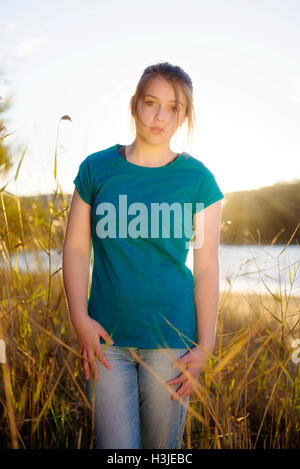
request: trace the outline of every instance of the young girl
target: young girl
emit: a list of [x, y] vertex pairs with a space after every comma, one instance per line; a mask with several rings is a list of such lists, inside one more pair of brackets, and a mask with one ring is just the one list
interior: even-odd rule
[[[181, 448], [189, 396], [193, 390], [193, 379], [197, 380], [214, 346], [219, 287], [218, 249], [222, 193], [212, 173], [201, 161], [186, 153], [175, 154], [170, 148], [170, 140], [180, 126], [187, 120], [190, 133], [194, 120], [192, 79], [179, 67], [164, 62], [145, 68], [130, 103], [131, 114], [135, 125], [135, 140], [128, 146], [117, 144], [87, 156], [82, 162], [74, 182], [75, 188], [71, 204], [63, 251], [63, 277], [70, 315], [78, 340], [82, 357], [82, 365], [87, 381], [87, 394], [94, 409], [95, 448], [115, 449], [162, 448]], [[193, 273], [185, 264], [192, 235], [195, 240]], [[91, 289], [88, 297], [91, 240], [94, 256]]]

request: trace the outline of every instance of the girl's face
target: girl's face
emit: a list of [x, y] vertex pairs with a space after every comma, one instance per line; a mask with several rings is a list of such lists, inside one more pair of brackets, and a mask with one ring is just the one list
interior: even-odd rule
[[154, 143], [161, 144], [169, 141], [177, 129], [177, 116], [178, 118], [178, 127], [183, 123], [186, 117], [186, 99], [180, 87], [178, 91], [179, 95], [177, 104], [175, 101], [176, 97], [172, 86], [166, 80], [161, 77], [155, 77], [148, 81], [143, 94], [140, 98], [137, 105], [137, 112], [136, 125], [137, 133], [150, 143]]

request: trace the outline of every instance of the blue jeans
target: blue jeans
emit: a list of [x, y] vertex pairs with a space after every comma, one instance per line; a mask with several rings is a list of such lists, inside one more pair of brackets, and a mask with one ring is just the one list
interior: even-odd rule
[[[94, 416], [95, 446], [99, 449], [181, 449], [188, 402], [189, 395], [183, 399], [185, 406], [179, 403], [177, 399], [171, 400], [171, 393], [165, 388], [163, 383], [180, 375], [180, 369], [172, 367], [173, 362], [187, 353], [188, 349], [184, 348], [144, 349], [133, 347], [124, 347], [108, 346], [102, 351], [113, 369], [108, 369], [97, 359], [99, 378], [97, 382], [93, 376], [87, 382], [87, 396], [92, 406], [94, 405]], [[170, 386], [175, 391], [179, 390], [180, 384]], [[134, 352], [138, 358], [134, 357]]]

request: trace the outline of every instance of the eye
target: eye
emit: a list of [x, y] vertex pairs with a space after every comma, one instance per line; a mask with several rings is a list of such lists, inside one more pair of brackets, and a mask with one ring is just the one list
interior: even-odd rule
[[[175, 106], [171, 106], [171, 108], [173, 112], [177, 112], [177, 107]], [[156, 104], [152, 101], [147, 100], [146, 103], [147, 105]]]

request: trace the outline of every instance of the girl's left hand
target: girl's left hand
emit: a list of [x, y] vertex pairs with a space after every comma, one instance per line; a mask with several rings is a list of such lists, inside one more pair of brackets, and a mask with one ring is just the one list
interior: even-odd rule
[[[193, 378], [197, 381], [200, 375], [201, 371], [205, 365], [209, 357], [208, 354], [203, 351], [197, 347], [193, 347], [189, 352], [179, 359], [174, 362], [175, 366], [180, 369], [186, 365], [185, 370], [186, 368]], [[166, 384], [172, 385], [176, 385], [180, 383], [181, 385], [176, 392], [176, 396], [172, 395], [171, 400], [174, 400], [177, 395], [183, 398], [187, 396], [193, 392], [193, 387], [189, 379], [185, 374], [181, 373], [179, 376], [166, 382]]]

